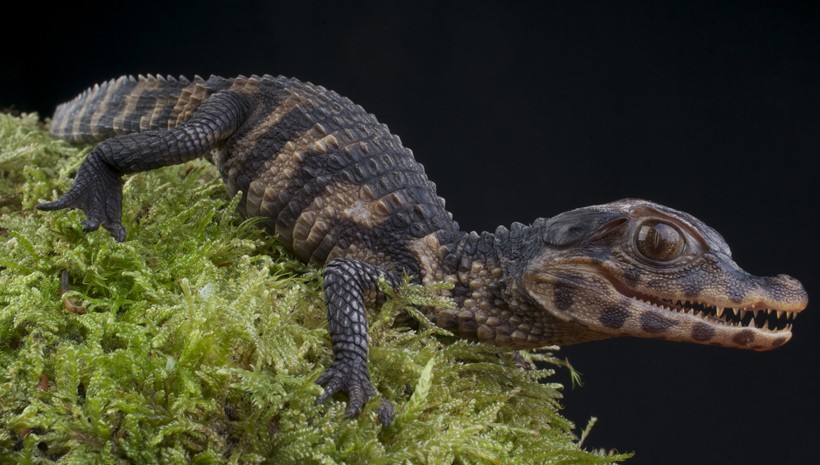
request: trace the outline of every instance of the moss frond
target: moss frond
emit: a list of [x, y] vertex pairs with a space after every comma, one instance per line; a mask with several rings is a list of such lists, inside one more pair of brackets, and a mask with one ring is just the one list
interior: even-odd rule
[[[39, 213], [33, 205], [66, 190], [86, 151], [50, 139], [35, 115], [12, 116], [0, 114], [0, 463], [92, 463], [463, 464], [602, 464], [620, 462], [628, 456], [581, 449], [572, 424], [559, 414], [560, 386], [548, 381], [553, 369], [521, 370], [504, 350], [451, 338], [442, 330], [422, 324], [417, 331], [394, 323], [397, 316], [425, 305], [447, 305], [427, 289], [407, 283], [379, 310], [372, 310], [370, 371], [376, 388], [398, 408], [395, 424], [383, 429], [377, 421], [378, 398], [357, 419], [344, 419], [344, 396], [317, 407], [313, 402], [320, 390], [313, 382], [332, 358], [322, 299], [320, 271], [297, 261], [249, 221], [240, 220], [212, 166], [198, 162], [129, 177], [124, 186], [124, 222], [130, 240], [116, 244], [105, 232], [82, 234], [79, 212]], [[550, 354], [524, 354], [525, 360], [558, 363]], [[68, 293], [60, 284], [67, 275]]]

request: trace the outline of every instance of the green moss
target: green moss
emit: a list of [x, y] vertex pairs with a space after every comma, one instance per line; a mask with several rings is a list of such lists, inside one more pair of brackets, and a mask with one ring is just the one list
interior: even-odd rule
[[[320, 271], [297, 261], [249, 221], [240, 221], [212, 167], [203, 161], [130, 177], [124, 185], [124, 223], [130, 239], [118, 245], [104, 232], [85, 234], [79, 229], [80, 212], [38, 213], [33, 205], [66, 190], [86, 151], [50, 139], [34, 115], [0, 117], [0, 463], [157, 463], [404, 464], [600, 464], [620, 461], [628, 456], [584, 451], [573, 433], [573, 425], [558, 413], [561, 386], [545, 382], [553, 370], [521, 370], [498, 348], [453, 339], [426, 325], [417, 331], [392, 323], [400, 312], [421, 304], [447, 305], [419, 286], [404, 285], [379, 311], [371, 311], [371, 368], [374, 385], [397, 407], [398, 415], [392, 426], [381, 429], [376, 418], [378, 401], [371, 402], [357, 419], [344, 419], [344, 396], [319, 407], [313, 401], [321, 389], [312, 383], [332, 358], [321, 296]], [[524, 354], [527, 359], [556, 363], [549, 354]], [[61, 297], [61, 276], [67, 276], [70, 290]]]

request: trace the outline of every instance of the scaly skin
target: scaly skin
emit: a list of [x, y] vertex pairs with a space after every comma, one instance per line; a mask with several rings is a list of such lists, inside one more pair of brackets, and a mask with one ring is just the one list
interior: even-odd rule
[[[37, 206], [44, 211], [80, 207], [87, 215], [82, 227], [88, 232], [103, 226], [120, 242], [127, 236], [121, 222], [122, 176], [206, 156], [216, 164], [231, 195], [243, 192], [239, 208], [243, 215], [265, 217], [265, 226], [301, 259], [324, 267], [325, 298], [335, 360], [316, 382], [326, 388], [318, 403], [341, 391], [349, 394], [348, 416], [356, 415], [376, 392], [369, 379], [366, 306], [379, 300], [377, 280], [382, 275], [394, 286], [405, 272], [419, 282], [451, 282], [454, 289], [441, 292], [455, 299], [457, 309], [423, 309], [433, 322], [461, 336], [516, 349], [576, 343], [627, 335], [758, 350], [776, 348], [791, 339], [791, 320], [806, 307], [808, 298], [800, 282], [785, 275], [765, 279], [748, 274], [732, 261], [729, 247], [717, 232], [688, 214], [647, 201], [630, 199], [584, 208], [479, 235], [460, 231], [414, 157], [386, 127], [347, 99], [321, 87], [282, 77], [185, 78], [123, 77], [94, 87], [56, 110], [52, 123], [52, 135], [74, 142], [99, 142], [79, 169], [73, 187], [59, 199]], [[383, 399], [379, 417], [385, 426], [393, 420], [393, 407]]]

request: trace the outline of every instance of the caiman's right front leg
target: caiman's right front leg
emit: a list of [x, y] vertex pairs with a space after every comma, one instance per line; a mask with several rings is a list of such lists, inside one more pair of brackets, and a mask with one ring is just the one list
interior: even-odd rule
[[58, 200], [37, 205], [40, 210], [57, 210], [67, 208], [78, 208], [84, 211], [87, 218], [82, 223], [84, 231], [95, 231], [101, 224], [118, 242], [125, 241], [126, 232], [121, 223], [122, 187], [121, 175], [139, 172], [188, 161], [204, 155], [231, 136], [246, 119], [252, 109], [248, 98], [234, 92], [225, 91], [214, 94], [204, 101], [186, 122], [174, 129], [151, 131], [115, 137], [104, 141], [95, 147], [81, 165], [71, 188]]
[[[324, 292], [334, 357], [333, 364], [320, 375], [316, 383], [324, 387], [324, 393], [317, 398], [317, 404], [323, 402], [337, 392], [346, 392], [348, 396], [348, 408], [346, 414], [349, 418], [355, 416], [361, 411], [365, 404], [376, 392], [370, 380], [368, 365], [368, 327], [365, 309], [366, 296], [378, 292], [378, 280], [380, 275], [391, 276], [368, 264], [353, 260], [337, 259], [328, 264], [324, 273]], [[378, 418], [384, 426], [390, 425], [394, 417], [394, 409], [386, 399], [382, 398]]]

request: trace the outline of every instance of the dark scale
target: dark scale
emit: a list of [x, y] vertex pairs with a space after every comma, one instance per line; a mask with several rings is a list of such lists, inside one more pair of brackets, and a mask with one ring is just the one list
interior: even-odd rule
[[[689, 214], [647, 201], [630, 199], [584, 208], [480, 234], [461, 232], [413, 155], [382, 123], [349, 100], [323, 88], [291, 78], [266, 76], [231, 78], [122, 77], [94, 87], [55, 110], [51, 135], [76, 143], [99, 142], [80, 167], [70, 190], [57, 200], [37, 206], [44, 211], [75, 207], [85, 211], [84, 230], [92, 231], [103, 225], [119, 242], [127, 236], [121, 222], [122, 176], [206, 156], [216, 164], [231, 196], [242, 191], [241, 214], [266, 218], [266, 227], [302, 260], [324, 267], [324, 292], [335, 362], [316, 380], [325, 390], [318, 403], [341, 391], [349, 395], [348, 415], [356, 415], [376, 392], [369, 379], [366, 307], [381, 301], [376, 282], [383, 275], [394, 287], [406, 272], [418, 283], [449, 282], [454, 288], [441, 293], [457, 302], [456, 309], [424, 309], [428, 318], [461, 336], [513, 348], [531, 348], [554, 344], [568, 344], [629, 335], [766, 351], [783, 344], [791, 338], [791, 320], [808, 304], [802, 284], [786, 275], [765, 278], [749, 275], [732, 261], [729, 247], [718, 233]], [[378, 419], [387, 426], [393, 418], [393, 407], [383, 398]]]

